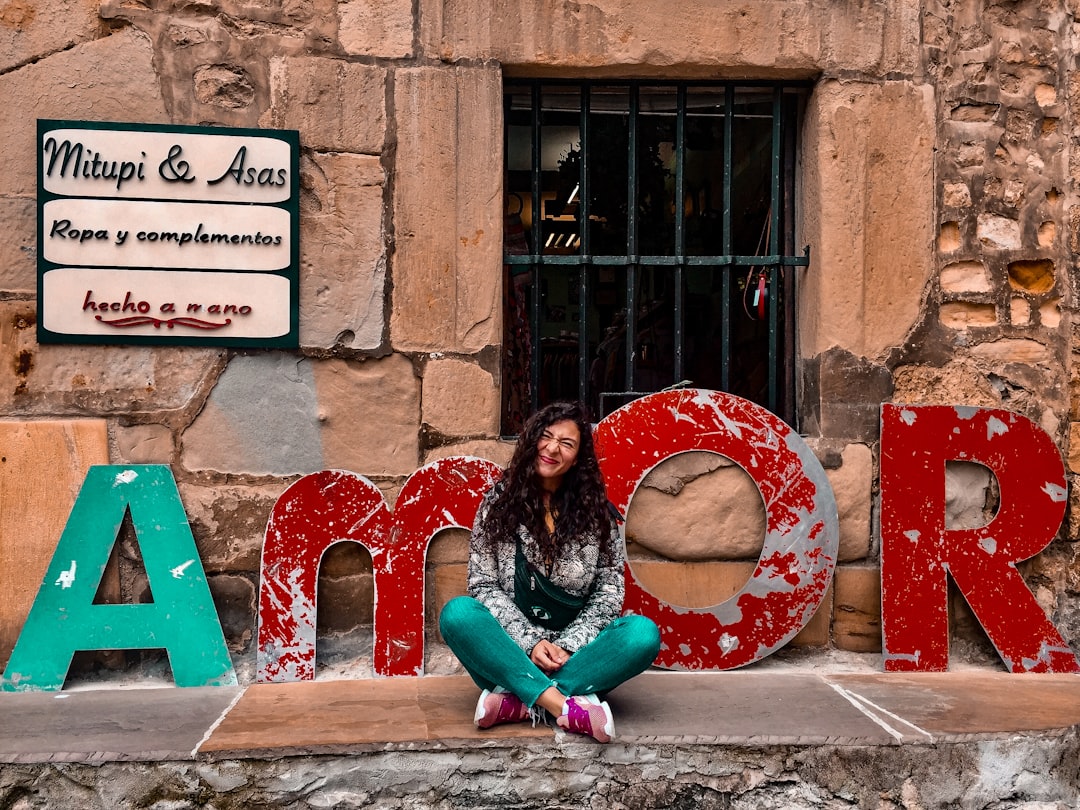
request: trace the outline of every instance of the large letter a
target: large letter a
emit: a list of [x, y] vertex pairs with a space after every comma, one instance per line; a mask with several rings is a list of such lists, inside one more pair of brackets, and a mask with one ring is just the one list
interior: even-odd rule
[[[165, 648], [178, 686], [233, 685], [237, 682], [183, 506], [169, 468], [163, 465], [91, 466], [81, 489], [35, 601], [0, 682], [1, 691], [57, 690], [62, 687], [75, 650]], [[154, 600], [151, 604], [92, 604], [122, 522], [129, 509]]]

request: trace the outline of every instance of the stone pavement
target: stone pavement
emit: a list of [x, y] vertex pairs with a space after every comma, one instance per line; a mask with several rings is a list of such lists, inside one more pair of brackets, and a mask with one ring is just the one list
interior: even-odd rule
[[[779, 751], [790, 760], [800, 748], [826, 747], [831, 752], [859, 750], [881, 771], [915, 753], [954, 768], [983, 768], [988, 742], [1000, 754], [1019, 741], [1039, 749], [1045, 766], [1023, 765], [1025, 772], [1066, 762], [1067, 774], [1044, 775], [1046, 788], [1026, 788], [1032, 804], [996, 804], [947, 800], [936, 804], [911, 772], [905, 778], [923, 798], [913, 805], [902, 802], [903, 783], [895, 786], [897, 803], [876, 807], [1013, 807], [1065, 808], [1080, 806], [1076, 756], [1080, 709], [1080, 677], [1069, 675], [1021, 675], [982, 671], [910, 674], [737, 671], [715, 673], [647, 672], [608, 695], [616, 720], [616, 740], [610, 746], [529, 722], [480, 731], [471, 722], [478, 689], [465, 676], [321, 681], [241, 687], [101, 689], [50, 693], [0, 694], [0, 764], [0, 807], [12, 807], [3, 791], [16, 784], [15, 771], [34, 783], [45, 772], [30, 766], [47, 763], [197, 763], [205, 776], [218, 763], [244, 763], [248, 775], [256, 760], [280, 769], [291, 758], [314, 758], [325, 763], [345, 761], [392, 752], [413, 752], [412, 772], [438, 752], [440, 764], [426, 789], [431, 803], [410, 804], [403, 794], [371, 805], [385, 807], [482, 806], [472, 801], [457, 804], [438, 791], [448, 751], [460, 758], [486, 749], [495, 770], [513, 754], [551, 762], [569, 756], [611, 760], [610, 769], [623, 759], [654, 761], [658, 751], [711, 752], [713, 759], [754, 748], [762, 757]], [[499, 801], [489, 806], [564, 806], [522, 799], [518, 790], [516, 804]], [[36, 807], [33, 787], [23, 787], [24, 807]], [[957, 751], [977, 751], [977, 759], [958, 757]], [[737, 803], [711, 805], [698, 796], [699, 806], [736, 807]], [[101, 806], [156, 806], [110, 802]], [[803, 806], [759, 803], [746, 806]], [[1016, 796], [1016, 775], [1008, 789]], [[186, 806], [234, 806], [195, 803]], [[293, 802], [296, 807], [323, 806]]]

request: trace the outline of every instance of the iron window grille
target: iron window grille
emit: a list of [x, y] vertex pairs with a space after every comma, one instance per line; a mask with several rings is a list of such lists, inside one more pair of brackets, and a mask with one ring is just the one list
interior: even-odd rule
[[504, 242], [503, 434], [517, 434], [528, 414], [552, 399], [582, 399], [596, 420], [636, 397], [672, 386], [689, 385], [731, 392], [760, 404], [793, 424], [795, 408], [794, 268], [808, 265], [809, 248], [795, 256], [795, 185], [798, 126], [807, 85], [745, 82], [713, 82], [508, 80], [504, 90], [506, 216]]

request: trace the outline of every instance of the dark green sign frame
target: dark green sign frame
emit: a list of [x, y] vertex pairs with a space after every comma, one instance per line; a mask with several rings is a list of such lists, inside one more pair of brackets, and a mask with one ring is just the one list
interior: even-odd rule
[[[299, 132], [283, 130], [39, 119], [37, 123], [38, 342], [44, 344], [84, 344], [214, 346], [241, 348], [297, 348], [299, 344]], [[193, 288], [215, 303], [193, 304], [175, 291]], [[255, 289], [258, 307], [241, 303], [249, 289]], [[279, 158], [273, 165], [257, 165], [253, 155]], [[216, 298], [219, 283], [239, 297]]]

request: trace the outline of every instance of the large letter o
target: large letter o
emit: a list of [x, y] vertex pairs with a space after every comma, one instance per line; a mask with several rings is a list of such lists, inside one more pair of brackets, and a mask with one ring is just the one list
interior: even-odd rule
[[755, 482], [763, 498], [766, 515], [766, 533], [763, 548], [753, 575], [739, 592], [721, 604], [703, 609], [676, 607], [661, 601], [638, 584], [627, 564], [624, 610], [651, 617], [660, 628], [662, 644], [656, 665], [672, 669], [732, 669], [761, 660], [783, 646], [806, 625], [822, 601], [831, 580], [837, 554], [839, 534], [836, 502], [823, 468], [803, 440], [784, 422], [758, 405], [729, 394], [696, 388], [656, 393], [636, 400], [608, 416], [597, 427], [595, 439], [609, 498], [625, 515], [635, 490], [648, 472], [666, 459], [683, 452], [704, 451], [724, 455], [739, 465]]

